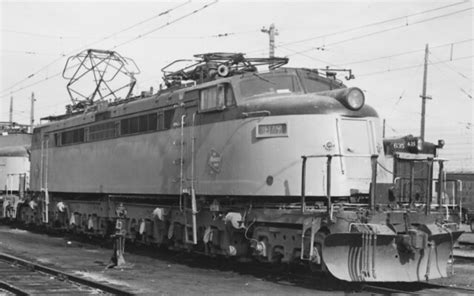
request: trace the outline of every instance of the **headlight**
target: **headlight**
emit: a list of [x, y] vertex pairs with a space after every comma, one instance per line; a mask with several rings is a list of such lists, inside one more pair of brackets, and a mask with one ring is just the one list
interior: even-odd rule
[[362, 91], [358, 88], [350, 88], [349, 91], [346, 96], [346, 101], [349, 108], [354, 110], [358, 110], [363, 106], [365, 101], [365, 97]]

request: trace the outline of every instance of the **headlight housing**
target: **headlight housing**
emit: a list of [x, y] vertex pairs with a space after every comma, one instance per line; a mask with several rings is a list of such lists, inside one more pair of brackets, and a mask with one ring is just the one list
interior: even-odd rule
[[365, 101], [365, 97], [362, 91], [358, 88], [350, 88], [346, 96], [345, 100], [347, 104], [348, 107], [353, 110], [359, 110], [364, 105]]
[[365, 96], [361, 89], [354, 87], [349, 88], [339, 89], [328, 91], [318, 92], [317, 95], [329, 96], [334, 98], [340, 102], [347, 108], [351, 110], [356, 111], [360, 109], [364, 106], [365, 102]]

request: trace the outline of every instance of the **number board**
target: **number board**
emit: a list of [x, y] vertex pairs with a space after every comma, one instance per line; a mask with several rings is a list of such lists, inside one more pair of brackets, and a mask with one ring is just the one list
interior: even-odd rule
[[256, 137], [258, 138], [279, 137], [288, 137], [288, 132], [287, 123], [277, 123], [273, 124], [258, 124], [257, 126], [256, 133]]

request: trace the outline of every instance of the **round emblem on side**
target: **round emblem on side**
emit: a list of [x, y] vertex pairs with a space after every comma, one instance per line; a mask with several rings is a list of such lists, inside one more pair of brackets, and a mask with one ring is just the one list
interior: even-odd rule
[[211, 169], [211, 173], [217, 174], [220, 173], [221, 169], [221, 165], [222, 159], [221, 154], [214, 149], [212, 149], [209, 154], [208, 163], [209, 168]]

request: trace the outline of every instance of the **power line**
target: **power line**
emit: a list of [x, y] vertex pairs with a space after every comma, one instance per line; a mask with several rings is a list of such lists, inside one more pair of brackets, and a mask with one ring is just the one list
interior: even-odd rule
[[40, 52], [34, 51], [30, 51], [12, 50], [4, 49], [6, 50], [1, 49], [0, 52], [14, 53], [28, 55], [39, 55], [56, 56], [65, 56], [65, 54], [59, 54]]
[[424, 14], [439, 10], [445, 9], [451, 7], [467, 3], [467, 1], [462, 1], [451, 4], [419, 12], [402, 16], [397, 17], [371, 23], [334, 32], [320, 35], [299, 40], [280, 44], [278, 46], [295, 44], [302, 43], [331, 36], [350, 32], [362, 29], [368, 27], [377, 26], [383, 24], [388, 23], [399, 20], [405, 20], [410, 17]]
[[[358, 74], [359, 78], [361, 76], [367, 76], [392, 72], [404, 70], [413, 68], [418, 67], [423, 64], [416, 64], [418, 65], [414, 65], [396, 68], [381, 71], [366, 73]], [[474, 55], [469, 55], [471, 56], [468, 56], [457, 58], [450, 60], [437, 62], [432, 64], [438, 64], [444, 62], [467, 59], [474, 57]]]
[[150, 21], [157, 18], [168, 14], [174, 10], [191, 3], [191, 1], [189, 0], [187, 2], [180, 4], [174, 7], [160, 13], [152, 16], [144, 20], [129, 26], [117, 32], [103, 38], [102, 39], [101, 41], [111, 38], [118, 34], [131, 30], [131, 29]]
[[107, 40], [116, 35], [129, 30], [137, 26], [156, 18], [168, 14], [173, 11], [191, 2], [189, 1], [178, 5], [165, 11], [159, 13], [145, 20], [127, 27], [126, 28], [97, 40], [86, 45], [70, 51], [66, 54], [63, 55], [44, 66], [35, 72], [29, 75], [25, 78], [15, 83], [9, 87], [1, 91], [0, 93], [3, 93], [11, 89], [17, 85], [27, 80], [33, 78], [37, 74], [44, 70], [61, 59], [68, 54], [73, 53], [81, 49], [86, 48], [97, 43]]
[[[394, 30], [407, 27], [408, 26], [419, 24], [430, 21], [460, 13], [474, 9], [471, 7], [469, 8], [463, 9], [429, 18], [424, 19], [410, 24], [405, 24], [392, 27], [372, 32], [357, 36], [356, 36], [327, 44], [323, 46], [328, 46], [340, 44], [364, 38]], [[297, 52], [293, 54], [292, 55], [304, 53], [311, 51], [315, 49], [315, 47], [311, 47], [311, 48], [301, 51]]]
[[[345, 62], [340, 64], [346, 65], [350, 65], [375, 61], [378, 60], [391, 58], [395, 57], [409, 54], [413, 53], [417, 53], [422, 51], [425, 49], [416, 49], [418, 50], [404, 51], [406, 52], [396, 53], [391, 55], [385, 56], [369, 59], [360, 60], [349, 62]], [[445, 47], [451, 45], [465, 43], [474, 40], [474, 38], [470, 39], [448, 43], [436, 46], [431, 47], [431, 50], [437, 48]]]
[[185, 14], [180, 17], [177, 18], [158, 27], [146, 32], [126, 41], [112, 47], [112, 49], [119, 47], [142, 38], [147, 35], [151, 34], [172, 24], [177, 22], [201, 11], [217, 3], [219, 1], [217, 0], [214, 1], [209, 3], [189, 13]]
[[[389, 116], [390, 118], [398, 107], [400, 102], [404, 96], [406, 91], [408, 87], [409, 86], [405, 86], [405, 87], [394, 105], [390, 114]], [[418, 72], [421, 68], [422, 64], [418, 65], [420, 66], [417, 66], [415, 71], [413, 74], [412, 79], [410, 79], [410, 82], [413, 82], [414, 80], [413, 78], [417, 76]]]
[[[454, 83], [459, 90], [463, 93], [470, 99], [472, 99], [472, 94], [469, 93], [461, 87], [458, 83], [458, 81], [455, 82], [457, 83]], [[440, 70], [441, 75], [445, 78], [447, 77], [443, 74], [443, 72], [444, 70], [436, 64], [441, 64], [448, 65], [444, 63], [446, 62], [440, 61], [436, 63], [431, 62], [430, 65], [434, 65], [436, 68]], [[454, 72], [460, 75], [463, 75], [456, 71]], [[464, 76], [463, 76], [461, 77], [468, 78]], [[444, 81], [448, 80], [449, 82], [449, 79], [447, 79]]]
[[66, 37], [59, 35], [53, 35], [41, 34], [37, 33], [20, 31], [4, 29], [1, 29], [0, 31], [5, 32], [23, 35], [39, 37], [53, 39], [60, 39], [69, 38], [71, 37]]
[[472, 82], [472, 79], [468, 77], [459, 71], [458, 71], [452, 67], [448, 64], [444, 62], [439, 60], [432, 54], [431, 55], [433, 58], [434, 59], [441, 63], [458, 75], [467, 80], [470, 82]]
[[[217, 0], [214, 1], [203, 6], [189, 13], [177, 18], [149, 31], [134, 38], [126, 41], [114, 46], [112, 49], [114, 49], [125, 44], [132, 42], [143, 37], [147, 35], [155, 32], [161, 29], [179, 21], [199, 12], [213, 5], [219, 1]], [[62, 71], [50, 76], [45, 78], [34, 83], [22, 87], [18, 89], [8, 93], [9, 94], [0, 95], [0, 97], [5, 97], [15, 93], [24, 89], [38, 84], [48, 80], [51, 78], [61, 75]], [[68, 67], [68, 69], [73, 67], [75, 66], [70, 66], [72, 67]], [[180, 6], [178, 6], [173, 9], [175, 9]]]
[[50, 79], [61, 75], [62, 73], [62, 71], [50, 76], [47, 76], [46, 78], [39, 80], [35, 82], [21, 87], [13, 91], [8, 94], [1, 95], [0, 98], [7, 97], [22, 90], [26, 89], [30, 87], [44, 82], [49, 80]]
[[[323, 60], [307, 55], [303, 53], [299, 53], [299, 54], [315, 61], [321, 62], [327, 65], [334, 66], [336, 65], [332, 63], [327, 61]], [[297, 51], [291, 49], [285, 46], [280, 46], [280, 48], [282, 48], [294, 53], [297, 53]]]

